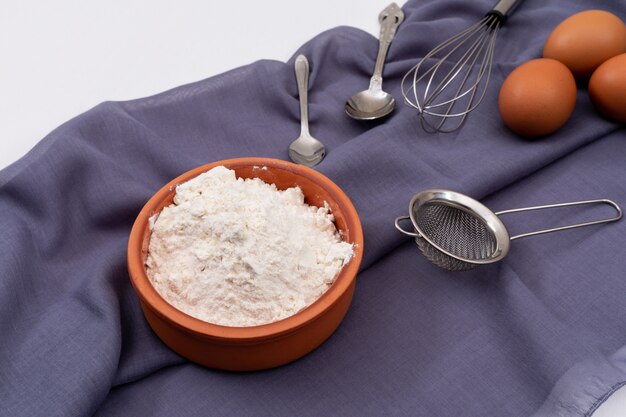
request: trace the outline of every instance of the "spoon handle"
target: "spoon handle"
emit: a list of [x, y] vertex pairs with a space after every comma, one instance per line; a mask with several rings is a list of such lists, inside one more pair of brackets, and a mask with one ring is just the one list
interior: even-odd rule
[[301, 119], [301, 136], [310, 136], [308, 124], [308, 88], [309, 66], [307, 58], [303, 55], [300, 55], [296, 58], [294, 67], [295, 71], [298, 89], [300, 109]]
[[379, 48], [375, 66], [374, 73], [370, 81], [370, 90], [382, 90], [382, 72], [388, 49], [395, 35], [398, 26], [401, 24], [404, 19], [404, 14], [401, 8], [396, 3], [392, 3], [379, 14], [379, 21], [381, 28], [379, 38]]

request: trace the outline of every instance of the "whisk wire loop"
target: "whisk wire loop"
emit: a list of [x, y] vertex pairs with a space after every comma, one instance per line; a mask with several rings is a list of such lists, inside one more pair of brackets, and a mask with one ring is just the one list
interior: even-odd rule
[[[450, 103], [453, 99], [437, 104], [430, 105], [459, 74], [462, 69], [466, 66], [468, 61], [472, 59], [470, 66], [470, 72], [468, 72], [465, 78], [468, 77], [478, 56], [475, 52], [482, 45], [483, 41], [487, 34], [483, 31], [463, 54], [458, 61], [454, 64], [452, 68], [438, 83], [430, 95], [428, 93], [431, 86], [435, 81], [435, 77], [440, 66], [447, 62], [446, 59], [464, 45], [466, 41], [471, 41], [471, 37], [466, 38], [456, 46], [447, 54], [433, 66], [433, 71], [431, 71], [429, 79], [424, 91], [424, 108], [430, 108], [442, 106]], [[457, 92], [455, 98], [460, 98], [458, 93], [465, 83], [461, 83]]]
[[[408, 72], [404, 76], [401, 83], [405, 102], [409, 105], [421, 111], [422, 109], [418, 92], [419, 90], [413, 87], [428, 75], [437, 71], [442, 64], [459, 48], [463, 45], [465, 41], [463, 41], [450, 50], [446, 55], [431, 67], [424, 71], [420, 75], [420, 69], [428, 60], [455, 43], [469, 35], [465, 40], [467, 41], [476, 31], [480, 30], [483, 24], [489, 17], [487, 15], [484, 19], [440, 44], [428, 53]], [[408, 88], [404, 88], [406, 80], [412, 74], [414, 79]], [[408, 96], [412, 91], [414, 101], [411, 101]]]
[[[422, 125], [425, 130], [448, 132], [456, 129], [447, 130], [442, 127], [448, 118], [460, 118], [457, 123], [459, 127], [464, 121], [468, 113], [478, 106], [484, 97], [491, 71], [491, 67], [490, 63], [493, 58], [493, 52], [495, 45], [495, 37], [488, 38], [484, 32], [473, 44], [456, 66], [458, 67], [455, 72], [443, 87], [441, 84], [437, 87], [438, 91], [430, 96], [429, 103], [424, 103], [424, 112], [429, 115], [439, 117], [439, 121], [436, 127], [429, 123], [425, 117], [421, 118]], [[436, 104], [431, 104], [461, 72], [466, 65], [470, 69], [466, 72], [452, 98]], [[476, 62], [480, 57], [482, 61], [477, 73], [476, 78], [473, 84], [466, 87], [467, 81], [476, 69]], [[460, 103], [461, 99], [469, 95], [467, 99], [468, 107], [458, 112], [454, 113], [453, 108]], [[486, 72], [486, 80], [480, 93], [477, 101], [475, 101], [478, 88], [485, 74]], [[433, 110], [443, 106], [447, 106], [443, 113]], [[484, 45], [489, 40], [490, 43], [481, 55]], [[494, 30], [498, 30], [497, 26]], [[471, 58], [471, 62], [467, 61]]]
[[458, 129], [464, 122], [469, 113], [476, 109], [484, 99], [491, 76], [491, 71], [498, 32], [508, 13], [520, 0], [501, 0], [484, 18], [435, 47], [407, 72], [402, 79], [402, 93], [406, 104], [416, 109], [422, 126], [428, 132], [451, 132]]

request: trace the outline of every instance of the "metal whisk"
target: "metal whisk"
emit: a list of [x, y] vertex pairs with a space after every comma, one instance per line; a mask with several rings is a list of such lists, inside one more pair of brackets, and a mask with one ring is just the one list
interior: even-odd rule
[[[409, 216], [396, 217], [395, 226], [399, 231], [414, 238], [420, 250], [433, 263], [445, 269], [458, 271], [471, 269], [479, 265], [497, 262], [506, 256], [510, 247], [510, 241], [520, 238], [586, 226], [617, 221], [622, 217], [622, 210], [614, 201], [603, 199], [563, 203], [506, 210], [494, 213], [479, 202], [461, 193], [439, 189], [432, 189], [417, 193], [412, 199], [409, 206]], [[525, 233], [510, 237], [506, 228], [498, 216], [518, 212], [588, 204], [607, 204], [613, 207], [617, 214], [610, 218]], [[416, 232], [404, 230], [399, 223], [409, 218]]]
[[521, 0], [501, 0], [482, 20], [440, 44], [421, 59], [402, 79], [402, 93], [407, 104], [417, 110], [423, 129], [429, 132], [450, 132], [460, 128], [468, 114], [478, 106], [484, 97], [489, 82], [497, 35], [507, 16]]

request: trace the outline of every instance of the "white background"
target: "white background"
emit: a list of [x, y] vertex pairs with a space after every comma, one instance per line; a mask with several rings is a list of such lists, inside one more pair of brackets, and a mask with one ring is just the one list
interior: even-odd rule
[[0, 169], [19, 158], [55, 127], [105, 100], [126, 100], [151, 95], [178, 85], [196, 81], [263, 58], [285, 61], [303, 44], [321, 31], [340, 25], [357, 26], [378, 36], [377, 14], [388, 4], [386, 0], [338, 1], [324, 0], [308, 3], [290, 1], [270, 0], [242, 2], [226, 1], [169, 1], [161, 0], [105, 1], [56, 0], [52, 2], [27, 0], [3, 3], [0, 15]]
[[[314, 2], [300, 2], [283, 0], [239, 1], [169, 1], [161, 0], [101, 1], [57, 0], [53, 2], [26, 0], [3, 3], [0, 15], [0, 169], [20, 158], [53, 128], [105, 100], [125, 100], [151, 95], [178, 85], [199, 80], [263, 58], [286, 61], [300, 45], [322, 31], [340, 25], [356, 26], [378, 37], [377, 15], [387, 5], [389, 0], [318, 0]], [[626, 415], [626, 389], [622, 389], [595, 413], [593, 417], [612, 417]]]

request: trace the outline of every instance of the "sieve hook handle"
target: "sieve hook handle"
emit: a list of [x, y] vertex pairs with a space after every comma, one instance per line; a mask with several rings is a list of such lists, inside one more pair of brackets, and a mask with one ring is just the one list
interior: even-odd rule
[[413, 232], [410, 232], [402, 228], [400, 224], [401, 221], [408, 220], [410, 219], [410, 216], [400, 216], [396, 218], [394, 223], [397, 230], [404, 234], [412, 237], [417, 238], [421, 237], [421, 235], [417, 233]]
[[622, 210], [618, 204], [611, 200], [607, 199], [599, 199], [595, 200], [592, 200], [554, 204], [506, 210], [494, 213], [499, 216], [505, 214], [527, 211], [562, 207], [579, 205], [596, 204], [607, 204], [613, 207], [617, 212], [616, 216], [610, 218], [598, 220], [577, 224], [546, 229], [517, 235], [510, 238], [510, 240], [541, 234], [576, 228], [581, 227], [617, 221], [622, 218]]

